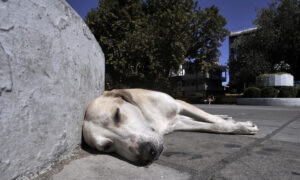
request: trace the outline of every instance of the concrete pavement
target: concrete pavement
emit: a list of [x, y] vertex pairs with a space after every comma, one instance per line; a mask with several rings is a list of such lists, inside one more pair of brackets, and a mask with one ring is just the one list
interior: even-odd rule
[[226, 114], [232, 116], [235, 120], [242, 121], [250, 120], [256, 123], [260, 130], [255, 136], [241, 135], [226, 135], [206, 133], [190, 132], [175, 132], [165, 136], [165, 149], [158, 161], [148, 167], [137, 167], [110, 155], [106, 155], [95, 152], [78, 149], [73, 157], [58, 164], [50, 171], [38, 177], [37, 179], [69, 180], [94, 179], [184, 179], [227, 179], [234, 180], [253, 179], [257, 180], [264, 179], [276, 180], [291, 179], [300, 179], [300, 108], [260, 106], [215, 105], [196, 105], [206, 111], [215, 114]]

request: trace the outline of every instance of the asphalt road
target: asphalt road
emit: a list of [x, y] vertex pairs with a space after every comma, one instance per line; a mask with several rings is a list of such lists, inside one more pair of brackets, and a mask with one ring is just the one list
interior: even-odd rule
[[240, 180], [253, 179], [257, 180], [264, 179], [271, 180], [300, 179], [300, 108], [282, 107], [252, 106], [222, 105], [195, 105], [198, 107], [213, 114], [226, 114], [232, 116], [235, 120], [242, 121], [252, 121], [257, 124], [260, 130], [257, 135], [226, 135], [206, 133], [190, 132], [175, 132], [165, 136], [165, 149], [158, 161], [148, 167], [137, 167], [110, 155], [106, 155], [80, 149], [77, 150], [72, 157], [54, 166], [52, 170], [36, 178], [39, 179], [70, 180], [83, 180], [87, 179], [91, 180], [106, 179], [169, 179], [221, 179]]

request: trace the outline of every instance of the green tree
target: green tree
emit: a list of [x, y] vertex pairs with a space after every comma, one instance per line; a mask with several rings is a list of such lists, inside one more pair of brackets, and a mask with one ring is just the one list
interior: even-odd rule
[[239, 90], [241, 90], [247, 87], [254, 85], [256, 77], [261, 74], [266, 73], [271, 71], [272, 67], [271, 63], [265, 59], [263, 44], [262, 46], [259, 39], [255, 39], [257, 33], [253, 32], [251, 33], [245, 34], [236, 38], [234, 43], [235, 47], [237, 53], [236, 56], [230, 56], [228, 63], [229, 68], [230, 84], [233, 87]]
[[193, 10], [194, 14], [191, 25], [192, 38], [189, 49], [187, 55], [190, 60], [192, 60], [192, 66], [195, 67], [195, 70], [207, 71], [214, 67], [216, 62], [218, 62], [219, 56], [221, 55], [218, 49], [221, 45], [225, 38], [229, 33], [229, 31], [223, 27], [227, 24], [226, 18], [219, 14], [219, 10], [216, 6], [212, 6], [207, 8], [203, 11], [199, 8]]
[[[268, 8], [263, 8], [258, 11], [258, 17], [255, 22], [259, 28], [257, 32], [257, 38], [261, 41], [264, 48], [264, 55], [267, 61], [268, 61], [273, 65], [281, 63], [279, 62], [284, 62], [290, 65], [290, 69], [289, 72], [293, 74], [295, 78], [300, 80], [300, 70], [299, 72], [300, 64], [300, 4], [300, 0], [276, 0], [270, 4]], [[277, 69], [272, 69], [273, 73]]]
[[[275, 72], [284, 70], [293, 74], [296, 80], [300, 80], [300, 30], [300, 0], [276, 0], [269, 4], [267, 8], [258, 9], [257, 18], [254, 22], [257, 26], [257, 30], [255, 32], [239, 37], [236, 41], [238, 54], [237, 57], [230, 57], [228, 65], [230, 69], [230, 81], [240, 85], [244, 83], [248, 85], [255, 82], [255, 77], [263, 73]], [[283, 67], [286, 62], [289, 66], [289, 68], [278, 68], [278, 65]]]
[[218, 12], [218, 8], [213, 6], [202, 11], [196, 2], [192, 0], [109, 0], [99, 0], [99, 7], [89, 12], [86, 18], [86, 22], [100, 44], [106, 57], [106, 88], [139, 87], [144, 87], [154, 89], [160, 89], [170, 88], [171, 84], [168, 78], [170, 70], [176, 71], [180, 65], [188, 58], [195, 59], [198, 64], [205, 65], [211, 62], [215, 62], [219, 54], [217, 47], [220, 46], [219, 41], [223, 40], [227, 32], [224, 28], [226, 21]]
[[148, 50], [149, 44], [145, 43], [149, 39], [145, 39], [145, 34], [141, 31], [145, 25], [145, 16], [142, 9], [142, 5], [139, 0], [118, 1], [103, 0], [99, 2], [99, 7], [89, 12], [86, 18], [86, 22], [100, 44], [105, 55], [106, 61], [106, 88], [119, 88], [127, 84], [127, 81], [131, 81], [131, 77], [137, 77], [136, 81], [138, 81], [144, 77], [142, 70], [144, 62], [143, 61], [147, 53], [142, 52]]

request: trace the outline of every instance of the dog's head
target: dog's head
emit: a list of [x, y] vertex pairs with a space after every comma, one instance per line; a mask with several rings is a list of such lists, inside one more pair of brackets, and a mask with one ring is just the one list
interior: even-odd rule
[[88, 145], [97, 149], [103, 152], [114, 152], [137, 165], [148, 165], [158, 158], [163, 149], [163, 136], [156, 132], [155, 127], [151, 127], [151, 125], [145, 117], [143, 113], [130, 94], [124, 90], [105, 91], [103, 95], [91, 102], [87, 110], [83, 126], [83, 138]]

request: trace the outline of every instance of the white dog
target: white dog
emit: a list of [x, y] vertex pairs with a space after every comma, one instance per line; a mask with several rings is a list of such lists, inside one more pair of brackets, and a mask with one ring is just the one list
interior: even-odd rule
[[148, 165], [158, 158], [163, 149], [163, 135], [171, 132], [175, 130], [192, 131], [200, 131], [217, 133], [238, 134], [255, 134], [258, 130], [257, 126], [250, 122], [236, 122], [226, 115], [213, 115], [205, 112], [181, 100], [176, 100], [164, 93], [154, 91], [139, 89], [125, 89], [121, 90], [105, 91], [102, 95], [91, 102], [87, 109], [83, 126], [83, 138], [88, 145], [102, 152], [114, 152], [137, 165]]

